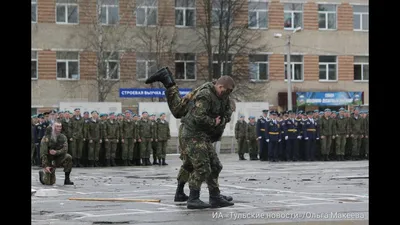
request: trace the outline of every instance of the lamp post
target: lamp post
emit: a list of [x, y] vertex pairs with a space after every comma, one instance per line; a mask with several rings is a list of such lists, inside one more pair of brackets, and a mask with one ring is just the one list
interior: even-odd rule
[[[292, 110], [292, 94], [291, 75], [291, 58], [290, 60], [291, 52], [291, 35], [297, 32], [299, 32], [303, 29], [300, 27], [296, 27], [291, 34], [287, 34], [286, 39], [287, 37], [287, 44], [286, 42], [287, 52], [287, 78], [288, 90], [287, 94], [288, 94], [287, 98], [288, 102], [288, 110]], [[281, 38], [283, 34], [279, 33], [275, 33], [274, 36], [276, 38]]]

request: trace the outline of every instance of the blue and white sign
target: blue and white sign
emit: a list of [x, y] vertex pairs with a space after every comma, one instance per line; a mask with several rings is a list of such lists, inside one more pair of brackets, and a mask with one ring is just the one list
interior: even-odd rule
[[[120, 94], [120, 98], [164, 98], [165, 96], [165, 89], [161, 88], [120, 88], [119, 92]], [[189, 88], [181, 88], [183, 89], [179, 89], [181, 96], [183, 96], [193, 90]]]
[[297, 98], [297, 106], [311, 105], [326, 106], [337, 106], [356, 105], [360, 105], [363, 103], [362, 96], [362, 92], [296, 92]]

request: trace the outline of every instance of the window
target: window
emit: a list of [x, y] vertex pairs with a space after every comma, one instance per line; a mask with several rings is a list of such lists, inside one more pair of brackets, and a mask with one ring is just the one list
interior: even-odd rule
[[79, 53], [77, 52], [57, 52], [56, 54], [57, 70], [57, 79], [79, 79]]
[[37, 55], [37, 51], [31, 51], [31, 79], [38, 79], [38, 64]]
[[294, 29], [300, 27], [302, 27], [303, 17], [303, 6], [302, 4], [286, 3], [284, 5], [284, 29]]
[[100, 7], [100, 20], [101, 24], [106, 25], [113, 25], [118, 23], [119, 21], [119, 0], [98, 0], [98, 3]]
[[[228, 56], [226, 60], [225, 59], [225, 55], [223, 54], [213, 54], [213, 78], [218, 79], [220, 76], [225, 75], [231, 75], [232, 73], [232, 55], [230, 54], [228, 54]], [[220, 56], [221, 58], [221, 64], [218, 64], [218, 60]]]
[[353, 27], [355, 31], [368, 31], [369, 29], [369, 11], [368, 6], [354, 5], [353, 6]]
[[328, 4], [320, 4], [318, 5], [319, 25], [319, 29], [322, 30], [335, 30], [336, 28], [337, 19], [336, 14], [337, 14], [336, 5]]
[[78, 7], [77, 0], [57, 0], [56, 3], [56, 21], [57, 23], [66, 24], [77, 24], [78, 22]]
[[191, 27], [195, 26], [195, 13], [196, 9], [195, 4], [195, 0], [175, 0], [175, 25], [178, 27]]
[[36, 23], [37, 21], [37, 0], [31, 0], [31, 21], [32, 23]]
[[157, 25], [157, 10], [158, 0], [137, 0], [137, 9], [136, 14], [137, 18], [136, 21], [136, 25], [141, 26], [153, 26]]
[[250, 67], [250, 79], [255, 81], [268, 80], [268, 55], [249, 55]]
[[103, 79], [118, 80], [119, 78], [119, 70], [120, 72], [119, 65], [120, 67], [119, 58], [119, 53], [117, 52], [105, 52], [103, 53], [103, 57], [105, 64], [105, 73], [102, 73], [102, 77]]
[[322, 81], [337, 81], [337, 57], [335, 56], [319, 56], [319, 80]]
[[[303, 81], [303, 56], [299, 55], [292, 55], [291, 57], [290, 55], [291, 64], [290, 62], [291, 72], [291, 81]], [[285, 54], [285, 80], [287, 80], [287, 57]]]
[[221, 23], [224, 27], [231, 25], [233, 22], [233, 17], [230, 15], [229, 8], [233, 6], [228, 5], [231, 4], [236, 4], [225, 0], [212, 0], [212, 26], [215, 27], [219, 27]]
[[196, 78], [196, 71], [195, 62], [196, 64], [195, 54], [182, 54], [179, 53], [175, 54], [175, 75], [176, 79], [185, 80], [195, 80]]
[[357, 81], [368, 81], [369, 79], [369, 60], [368, 56], [355, 56], [354, 59], [354, 80]]
[[156, 60], [156, 55], [151, 53], [137, 53], [137, 77], [139, 80], [146, 79], [157, 71]]
[[248, 2], [249, 14], [249, 28], [267, 29], [268, 25], [268, 3], [264, 1], [260, 0], [252, 0]]

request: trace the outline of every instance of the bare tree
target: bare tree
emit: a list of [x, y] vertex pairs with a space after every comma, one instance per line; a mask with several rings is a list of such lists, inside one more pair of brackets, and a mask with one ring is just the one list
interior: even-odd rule
[[[135, 0], [80, 0], [79, 4], [84, 16], [80, 18], [85, 21], [87, 25], [82, 25], [85, 29], [80, 29], [79, 36], [84, 43], [84, 50], [80, 56], [82, 62], [86, 63], [88, 67], [93, 67], [94, 71], [88, 71], [91, 77], [95, 78], [96, 83], [89, 83], [97, 93], [97, 99], [100, 103], [105, 101], [115, 85], [120, 82], [120, 63], [123, 59], [126, 53], [131, 52], [129, 40], [132, 36], [130, 20], [132, 22], [135, 12]], [[90, 54], [94, 52], [96, 55]]]
[[[248, 0], [199, 0], [197, 9], [199, 22], [195, 29], [197, 31], [200, 43], [200, 48], [205, 49], [208, 60], [206, 67], [208, 71], [203, 71], [204, 78], [208, 81], [216, 79], [222, 75], [230, 75], [235, 79], [237, 86], [236, 90], [233, 94], [234, 98], [239, 101], [251, 99], [255, 92], [266, 89], [268, 85], [253, 82], [249, 83], [250, 77], [247, 65], [249, 61], [248, 56], [249, 54], [268, 50], [268, 43], [260, 46], [254, 46], [251, 44], [261, 37], [261, 30], [249, 30], [249, 23], [243, 23], [243, 15], [248, 16], [247, 8]], [[233, 68], [233, 63], [236, 66]]]

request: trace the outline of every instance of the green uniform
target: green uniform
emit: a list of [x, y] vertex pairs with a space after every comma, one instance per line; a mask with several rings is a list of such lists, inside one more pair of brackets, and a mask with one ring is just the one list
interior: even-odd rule
[[364, 120], [364, 135], [365, 135], [363, 140], [364, 142], [365, 149], [365, 153], [367, 158], [369, 157], [369, 117], [367, 114], [367, 116]]
[[139, 130], [140, 120], [136, 120], [135, 122], [134, 120], [134, 141], [133, 158], [135, 159], [136, 163], [136, 165], [140, 165], [140, 155], [141, 157], [140, 150], [140, 143], [136, 140], [138, 140]]
[[238, 147], [238, 153], [241, 158], [245, 152], [246, 154], [245, 146], [246, 148], [247, 127], [247, 123], [244, 121], [238, 120], [235, 126], [235, 137], [237, 141]]
[[157, 131], [156, 133], [157, 137], [156, 139], [158, 140], [157, 157], [159, 159], [165, 159], [166, 155], [167, 147], [168, 140], [171, 138], [170, 134], [170, 130], [168, 121], [164, 120], [158, 120], [157, 123]]
[[350, 117], [350, 133], [352, 136], [352, 157], [356, 157], [355, 158], [359, 157], [360, 152], [360, 148], [362, 139], [362, 137], [364, 134], [364, 122], [360, 115], [359, 114], [357, 118], [354, 116]]
[[88, 147], [89, 147], [88, 158], [89, 161], [94, 161], [98, 162], [99, 158], [100, 148], [102, 140], [102, 128], [101, 121], [97, 119], [96, 120], [92, 118], [88, 123], [87, 137], [89, 142]]
[[[60, 134], [54, 139], [51, 138], [51, 135], [47, 135], [42, 139], [40, 148], [42, 165], [43, 168], [50, 167], [56, 168], [57, 167], [63, 167], [65, 172], [71, 172], [72, 166], [72, 157], [68, 153], [68, 143], [67, 138], [64, 134]], [[43, 179], [44, 184], [51, 185], [55, 183], [55, 174], [54, 172], [50, 174], [45, 172]], [[56, 150], [56, 155], [50, 155], [50, 150]]]
[[158, 121], [154, 120], [150, 120], [151, 124], [153, 127], [153, 139], [151, 143], [151, 153], [153, 156], [153, 165], [157, 160], [157, 153], [158, 145], [157, 134], [158, 128], [157, 130], [158, 125]]
[[152, 147], [152, 142], [155, 137], [154, 134], [155, 134], [154, 130], [155, 126], [155, 122], [151, 121], [147, 119], [142, 119], [139, 123], [139, 128], [138, 137], [141, 141], [140, 144], [140, 154], [142, 159], [148, 159], [150, 158], [150, 154]]
[[319, 119], [319, 123], [320, 129], [319, 128], [321, 140], [321, 154], [324, 156], [326, 156], [330, 154], [331, 145], [332, 141], [332, 138], [335, 138], [336, 131], [335, 130], [335, 120], [332, 118], [323, 116]]
[[250, 121], [247, 125], [247, 127], [246, 138], [248, 143], [249, 149], [249, 154], [251, 159], [253, 159], [257, 158], [258, 152], [258, 145], [256, 127], [256, 123], [250, 123]]
[[349, 127], [348, 120], [347, 118], [338, 116], [335, 122], [336, 132], [336, 155], [339, 156], [339, 155], [344, 156], [345, 152], [346, 141], [349, 134]]
[[132, 118], [129, 119], [125, 118], [122, 122], [121, 136], [122, 146], [122, 157], [121, 155], [122, 160], [132, 160], [133, 158], [133, 152], [135, 136], [135, 123]]
[[82, 156], [83, 141], [84, 137], [84, 119], [81, 117], [77, 117], [74, 115], [71, 119], [69, 130], [71, 139], [73, 139], [71, 141], [72, 157], [75, 158], [79, 160]]
[[67, 137], [69, 146], [68, 153], [71, 154], [72, 154], [72, 152], [71, 145], [72, 145], [71, 141], [69, 141], [71, 137], [71, 132], [69, 131], [70, 127], [71, 119], [66, 120], [68, 119], [65, 119], [65, 118], [61, 120], [62, 128], [61, 133], [65, 135]]
[[35, 124], [31, 124], [31, 160], [33, 163], [33, 158], [35, 150], [35, 141], [36, 133], [35, 135], [36, 130], [36, 126]]
[[120, 130], [118, 122], [115, 120], [108, 119], [105, 123], [105, 128], [104, 132], [105, 146], [106, 151], [105, 154], [105, 159], [115, 159], [116, 157], [116, 150], [120, 135]]
[[182, 132], [184, 124], [182, 123], [181, 122], [178, 133], [178, 139], [180, 155], [180, 159], [182, 160], [183, 164], [182, 164], [177, 177], [178, 183], [184, 183], [188, 182], [190, 173], [193, 171], [193, 166], [189, 159], [187, 155], [185, 143], [182, 139]]

